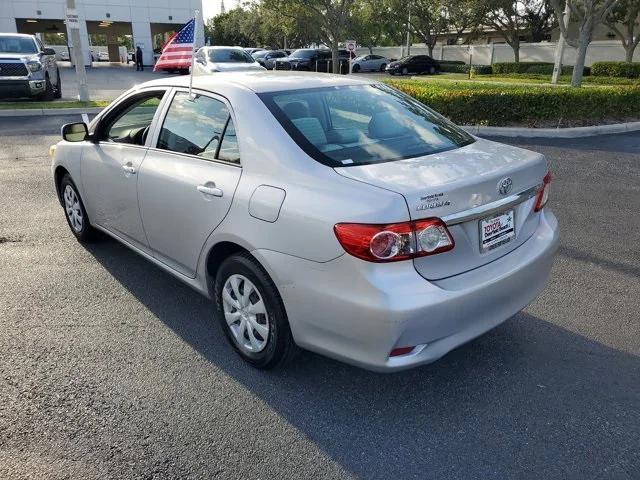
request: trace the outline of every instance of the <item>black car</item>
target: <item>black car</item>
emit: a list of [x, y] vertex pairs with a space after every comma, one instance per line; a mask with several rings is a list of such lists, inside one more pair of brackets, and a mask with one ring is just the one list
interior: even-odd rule
[[425, 73], [430, 74], [434, 74], [440, 71], [440, 63], [427, 55], [409, 55], [390, 63], [386, 68], [387, 72], [392, 75], [401, 74], [399, 75], [417, 74], [421, 74]]
[[[326, 49], [297, 49], [290, 56], [275, 60], [275, 70], [295, 70], [327, 72], [332, 73], [332, 54], [330, 50]], [[339, 72], [346, 74], [349, 70], [349, 53], [345, 50], [339, 50], [338, 60], [339, 64]]]

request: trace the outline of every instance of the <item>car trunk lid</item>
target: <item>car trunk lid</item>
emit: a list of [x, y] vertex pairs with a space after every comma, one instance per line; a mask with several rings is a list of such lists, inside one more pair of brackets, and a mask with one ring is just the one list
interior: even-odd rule
[[[416, 220], [438, 216], [446, 222], [456, 244], [453, 250], [436, 255], [416, 258], [413, 263], [420, 274], [430, 280], [445, 278], [473, 269], [497, 259], [516, 248], [532, 235], [537, 226], [538, 214], [533, 211], [536, 190], [547, 171], [546, 161], [541, 154], [482, 139], [461, 148], [421, 157], [375, 164], [335, 168], [337, 173], [353, 179], [402, 194], [406, 200], [411, 218]], [[481, 248], [480, 220], [511, 211], [515, 235], [502, 245]]]

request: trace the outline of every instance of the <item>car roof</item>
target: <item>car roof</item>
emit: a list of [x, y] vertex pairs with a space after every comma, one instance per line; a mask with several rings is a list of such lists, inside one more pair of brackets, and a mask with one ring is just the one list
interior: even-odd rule
[[200, 49], [207, 50], [212, 50], [227, 49], [242, 50], [246, 50], [245, 48], [237, 46], [204, 46]]
[[23, 37], [24, 38], [35, 38], [33, 34], [12, 33], [0, 33], [0, 36]]
[[[379, 83], [368, 79], [357, 79], [352, 76], [336, 75], [312, 72], [300, 72], [292, 73], [288, 71], [279, 71], [224, 72], [219, 72], [209, 75], [197, 75], [193, 77], [193, 87], [214, 92], [226, 89], [244, 90], [248, 89], [257, 93], [326, 87], [364, 85]], [[155, 80], [138, 85], [138, 88], [153, 86], [189, 87], [189, 75], [164, 78]]]

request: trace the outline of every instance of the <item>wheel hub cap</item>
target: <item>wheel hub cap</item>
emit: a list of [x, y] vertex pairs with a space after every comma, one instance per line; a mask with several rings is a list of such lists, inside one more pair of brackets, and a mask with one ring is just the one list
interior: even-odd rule
[[267, 346], [270, 330], [270, 324], [266, 309], [261, 294], [255, 285], [248, 279], [242, 275], [234, 274], [227, 279], [222, 289], [222, 302], [226, 322], [239, 348], [245, 352], [254, 353], [262, 351]]
[[71, 226], [76, 233], [82, 232], [83, 224], [83, 215], [78, 196], [75, 191], [70, 185], [66, 185], [63, 194], [65, 209], [68, 218]]

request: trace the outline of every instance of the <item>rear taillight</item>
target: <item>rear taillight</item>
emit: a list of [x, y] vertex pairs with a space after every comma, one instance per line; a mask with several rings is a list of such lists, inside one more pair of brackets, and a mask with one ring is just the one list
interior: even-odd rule
[[544, 207], [548, 200], [549, 194], [550, 183], [552, 179], [552, 175], [550, 171], [544, 177], [542, 186], [538, 192], [536, 197], [536, 201], [534, 211], [538, 212]]
[[403, 260], [445, 252], [454, 248], [454, 241], [445, 224], [438, 217], [424, 220], [384, 225], [374, 224], [362, 224], [342, 223], [335, 225], [334, 230], [339, 241], [345, 250], [352, 255], [364, 260], [374, 262], [386, 262]]

